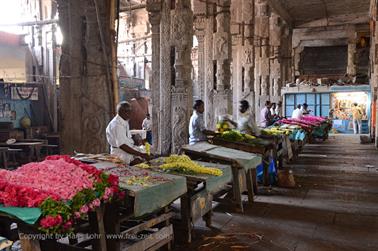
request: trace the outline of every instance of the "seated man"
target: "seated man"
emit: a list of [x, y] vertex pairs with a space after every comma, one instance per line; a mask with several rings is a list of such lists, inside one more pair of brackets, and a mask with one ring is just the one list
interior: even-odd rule
[[129, 123], [130, 114], [132, 113], [132, 109], [131, 105], [127, 102], [121, 102], [117, 107], [117, 114], [108, 125], [106, 129], [106, 134], [107, 140], [110, 146], [111, 146], [110, 153], [117, 156], [121, 159], [127, 164], [133, 164], [134, 158], [135, 160], [137, 156], [143, 159], [149, 159], [149, 156], [145, 153], [139, 151], [135, 145], [130, 132]]

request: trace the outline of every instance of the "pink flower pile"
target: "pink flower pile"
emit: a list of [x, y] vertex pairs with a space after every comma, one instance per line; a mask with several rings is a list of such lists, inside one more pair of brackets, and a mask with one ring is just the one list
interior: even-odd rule
[[303, 115], [302, 120], [312, 122], [317, 122], [321, 123], [327, 121], [327, 119], [319, 116], [307, 115], [305, 116], [304, 117]]
[[[56, 155], [47, 157], [46, 160], [38, 163], [29, 163], [13, 171], [4, 170], [0, 170], [0, 203], [5, 206], [22, 207], [40, 207], [42, 212], [43, 217], [39, 222], [42, 230], [51, 233], [67, 232], [72, 230], [73, 222], [75, 218], [81, 218], [89, 212], [100, 206], [102, 201], [108, 201], [116, 196], [121, 199], [125, 194], [119, 191], [118, 183], [119, 179], [118, 176], [104, 174], [99, 170], [92, 166], [83, 163], [67, 156]], [[85, 190], [91, 194], [75, 203], [77, 210], [72, 207], [74, 199], [86, 194]], [[62, 211], [61, 207], [66, 208]]]
[[23, 166], [14, 171], [0, 170], [0, 202], [6, 206], [25, 207], [36, 207], [48, 197], [58, 200], [70, 200], [80, 191], [86, 188], [93, 188], [93, 184], [95, 180], [95, 176], [82, 169], [77, 167], [74, 163], [68, 163], [63, 159], [59, 159], [57, 160], [47, 160], [37, 163], [30, 163]]
[[307, 124], [308, 123], [304, 123], [300, 120], [294, 119], [283, 119], [279, 121], [279, 122], [283, 124], [296, 125], [300, 126], [303, 130], [311, 131], [312, 128], [311, 125]]

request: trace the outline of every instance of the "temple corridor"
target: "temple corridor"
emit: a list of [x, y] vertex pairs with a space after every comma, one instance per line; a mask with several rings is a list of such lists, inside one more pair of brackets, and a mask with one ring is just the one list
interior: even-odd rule
[[197, 248], [201, 250], [333, 250], [377, 250], [378, 242], [378, 185], [376, 181], [378, 177], [378, 166], [371, 163], [377, 163], [378, 157], [373, 145], [361, 145], [359, 137], [353, 136], [338, 135], [330, 136], [329, 140], [321, 144], [310, 144], [305, 146], [304, 150], [297, 160], [291, 164], [295, 175], [297, 189], [285, 189], [274, 187], [270, 196], [258, 196], [255, 204], [246, 206], [246, 211], [244, 215], [235, 213], [230, 209], [218, 207], [214, 213], [213, 226], [217, 231], [207, 229], [202, 225], [198, 225], [195, 232], [199, 240], [185, 250], [193, 250]]

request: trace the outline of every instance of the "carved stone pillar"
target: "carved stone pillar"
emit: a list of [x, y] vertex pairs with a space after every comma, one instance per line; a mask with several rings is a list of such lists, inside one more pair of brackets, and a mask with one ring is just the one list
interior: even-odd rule
[[217, 13], [216, 17], [217, 25], [217, 30], [214, 36], [214, 60], [216, 60], [216, 95], [214, 96], [215, 114], [217, 116], [223, 114], [229, 113], [230, 103], [229, 96], [230, 98], [230, 88], [231, 70], [230, 65], [232, 58], [232, 44], [230, 28], [230, 0], [219, 0], [217, 6]]
[[254, 1], [246, 0], [242, 0], [241, 8], [242, 21], [243, 25], [242, 32], [242, 56], [241, 54], [243, 69], [243, 80], [244, 84], [243, 93], [243, 98], [250, 102], [251, 106], [252, 113], [255, 114], [254, 104], [255, 98], [255, 92], [254, 83], [255, 79], [254, 70], [255, 64], [254, 59], [255, 55], [254, 48], [254, 15], [249, 14], [254, 12], [255, 8]]
[[230, 22], [230, 0], [219, 0], [218, 2], [216, 19], [217, 23], [217, 31], [214, 35], [214, 58], [217, 62], [217, 70], [216, 74], [217, 78], [216, 86], [218, 91], [222, 91], [230, 88], [230, 71], [231, 53], [232, 47], [231, 43]]
[[294, 82], [295, 81], [292, 76], [293, 71], [292, 56], [293, 51], [292, 46], [292, 28], [285, 23], [282, 26], [281, 47], [281, 89], [279, 89], [278, 97], [279, 96], [281, 96], [281, 90], [284, 85], [290, 82]]
[[270, 19], [270, 49], [271, 53], [270, 58], [270, 75], [271, 83], [269, 93], [270, 98], [271, 96], [271, 101], [276, 102], [281, 98], [279, 97], [281, 85], [281, 62], [282, 64], [281, 55], [281, 39], [282, 35], [281, 28], [281, 22], [280, 17], [276, 14], [272, 12]]
[[261, 108], [266, 100], [269, 99], [270, 71], [269, 56], [270, 58], [269, 35], [269, 8], [266, 0], [258, 0], [255, 6], [256, 10], [255, 25], [255, 86], [255, 95], [256, 105], [255, 109], [257, 117]]
[[348, 43], [348, 55], [347, 70], [347, 74], [352, 76], [356, 75], [355, 54], [356, 56], [356, 41], [354, 40], [350, 40]]
[[160, 107], [159, 111], [160, 115], [160, 122], [159, 133], [160, 137], [161, 147], [160, 153], [164, 154], [168, 154], [171, 152], [172, 142], [172, 135], [171, 130], [172, 126], [171, 107], [172, 103], [171, 102], [172, 79], [171, 58], [171, 39], [170, 35], [171, 23], [171, 19], [170, 0], [163, 0], [162, 4], [161, 21], [160, 30], [161, 28], [160, 37], [160, 51], [161, 49], [160, 58]]
[[172, 152], [177, 153], [180, 147], [188, 142], [188, 125], [191, 113], [192, 99], [192, 90], [191, 71], [192, 67], [191, 60], [191, 54], [193, 35], [193, 13], [191, 9], [191, 0], [176, 0], [175, 8], [171, 24], [171, 36], [172, 42], [176, 49], [175, 62], [176, 77], [174, 86], [172, 90]]
[[213, 41], [214, 25], [215, 19], [213, 15], [215, 11], [215, 7], [212, 3], [206, 6], [210, 14], [206, 20], [205, 29], [205, 49], [204, 47], [205, 53], [205, 63], [204, 61], [205, 67], [205, 86], [204, 90], [205, 116], [205, 123], [207, 128], [215, 128], [215, 116], [213, 102], [214, 102], [213, 98], [214, 94], [215, 78], [214, 66], [213, 55]]
[[161, 9], [161, 5], [160, 1], [152, 0], [147, 0], [147, 10], [149, 13], [149, 21], [152, 27], [151, 41], [152, 45], [152, 76], [151, 80], [152, 100], [152, 124], [153, 146], [153, 150], [158, 153], [162, 152], [161, 151], [160, 132], [159, 133], [160, 123], [160, 115], [159, 111], [160, 107], [160, 52], [160, 33]]
[[233, 119], [237, 121], [239, 114], [238, 110], [239, 106], [239, 102], [243, 96], [242, 92], [243, 88], [243, 82], [244, 78], [242, 76], [243, 72], [243, 68], [241, 60], [242, 56], [242, 13], [241, 15], [242, 9], [242, 0], [235, 0], [231, 2], [231, 24], [230, 28], [232, 35], [233, 33], [232, 40], [232, 67], [231, 65], [232, 77], [231, 82], [233, 99], [232, 97], [233, 111]]
[[195, 29], [195, 33], [198, 43], [198, 78], [197, 87], [196, 87], [198, 95], [202, 100], [206, 97], [204, 96], [205, 82], [205, 33], [206, 19], [203, 15], [199, 15], [195, 17], [194, 23]]
[[[58, 5], [60, 18], [59, 23], [65, 39], [62, 45], [62, 52], [60, 72], [62, 76], [72, 76], [72, 78], [61, 77], [60, 82], [60, 95], [61, 113], [60, 134], [62, 142], [62, 152], [70, 154], [75, 150], [81, 152], [99, 153], [109, 151], [105, 133], [106, 126], [113, 116], [114, 107], [111, 59], [111, 46], [113, 37], [108, 24], [110, 19], [109, 1], [89, 1], [59, 0]], [[99, 39], [90, 39], [88, 34], [94, 37]], [[98, 15], [101, 20], [96, 20]]]

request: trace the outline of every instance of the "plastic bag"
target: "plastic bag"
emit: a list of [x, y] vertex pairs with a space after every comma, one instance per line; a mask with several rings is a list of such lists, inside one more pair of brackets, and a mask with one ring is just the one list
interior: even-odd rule
[[[277, 171], [276, 164], [275, 160], [271, 159], [270, 158], [269, 169], [268, 167], [269, 177], [269, 181], [270, 185], [275, 185], [277, 182]], [[264, 171], [263, 164], [258, 165], [256, 170], [257, 176], [257, 180], [259, 183], [263, 183], [264, 175]]]

